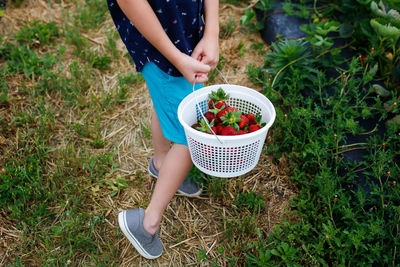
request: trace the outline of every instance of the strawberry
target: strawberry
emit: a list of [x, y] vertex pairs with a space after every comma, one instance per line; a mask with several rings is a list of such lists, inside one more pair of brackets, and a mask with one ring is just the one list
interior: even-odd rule
[[257, 124], [253, 124], [249, 126], [249, 133], [254, 132], [262, 128], [261, 127], [261, 126]]
[[226, 107], [226, 105], [225, 101], [219, 100], [220, 101], [210, 100], [209, 103], [209, 107], [210, 109], [215, 107], [216, 108], [220, 109]]
[[224, 105], [226, 106], [225, 102], [223, 101], [229, 98], [229, 94], [226, 94], [222, 88], [219, 88], [216, 92], [214, 91], [211, 92], [208, 96], [210, 100], [208, 103], [208, 107], [211, 109], [215, 107], [219, 109], [221, 109]]
[[212, 112], [215, 110], [211, 110], [207, 111], [204, 115], [207, 119], [209, 121], [213, 121], [214, 119], [214, 124], [218, 124], [220, 121], [221, 120], [217, 117], [215, 112]]
[[248, 119], [250, 124], [254, 124], [255, 120], [255, 115], [251, 113], [249, 113], [245, 115]]
[[221, 117], [224, 117], [225, 116], [227, 112], [232, 111], [238, 111], [238, 109], [236, 108], [230, 107], [228, 106], [217, 113], [217, 117], [221, 119]]
[[245, 131], [241, 129], [240, 128], [239, 135], [245, 134], [249, 133]]
[[219, 124], [217, 124], [216, 127], [217, 132], [215, 132], [219, 135], [221, 135], [221, 132], [224, 127], [223, 125]]
[[240, 129], [242, 129], [247, 125], [249, 124], [249, 119], [244, 115], [240, 115], [241, 120], [242, 119], [238, 124]]
[[213, 134], [213, 131], [216, 135], [217, 134], [217, 130], [216, 126], [212, 126], [211, 128], [212, 132], [210, 131], [205, 132], [208, 134]]
[[231, 110], [230, 110], [225, 113], [225, 116], [221, 117], [222, 124], [225, 126], [229, 126], [233, 127], [238, 133], [240, 128], [238, 124], [242, 119], [240, 117], [241, 113], [239, 111]]
[[232, 127], [230, 126], [225, 126], [227, 127], [223, 127], [221, 131], [221, 135], [228, 136], [235, 135], [239, 135], [239, 132]]

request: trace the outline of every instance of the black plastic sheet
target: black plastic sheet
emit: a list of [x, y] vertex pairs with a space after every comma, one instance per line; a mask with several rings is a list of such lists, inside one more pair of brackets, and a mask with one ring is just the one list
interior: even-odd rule
[[300, 38], [308, 36], [304, 32], [300, 30], [299, 26], [308, 22], [308, 21], [300, 18], [296, 16], [290, 16], [285, 13], [282, 9], [282, 3], [279, 1], [275, 1], [275, 5], [272, 9], [265, 11], [260, 10], [256, 8], [256, 15], [258, 20], [264, 23], [264, 28], [260, 32], [263, 39], [267, 44], [270, 44], [278, 39], [277, 36], [279, 36], [282, 38]]

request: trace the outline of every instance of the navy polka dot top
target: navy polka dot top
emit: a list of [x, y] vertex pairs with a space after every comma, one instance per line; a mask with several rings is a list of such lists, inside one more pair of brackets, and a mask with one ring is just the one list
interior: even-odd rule
[[[202, 37], [204, 28], [204, 23], [202, 17], [204, 13], [204, 0], [148, 0], [165, 31], [170, 39], [181, 52], [191, 55], [193, 50]], [[181, 76], [181, 73], [155, 48], [148, 42], [121, 10], [116, 0], [107, 0], [109, 10], [119, 34], [135, 64], [138, 72], [142, 70], [146, 62], [153, 62], [162, 70], [172, 76]]]

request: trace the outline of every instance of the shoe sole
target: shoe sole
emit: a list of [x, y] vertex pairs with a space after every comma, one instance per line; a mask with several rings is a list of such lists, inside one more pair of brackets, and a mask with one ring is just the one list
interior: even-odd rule
[[[201, 189], [197, 192], [193, 194], [188, 194], [178, 189], [177, 192], [181, 195], [188, 197], [196, 197], [201, 195], [202, 191], [202, 189]], [[153, 177], [156, 179], [158, 179], [158, 176], [154, 175], [150, 170], [150, 165], [148, 168], [148, 173]]]
[[120, 228], [126, 237], [139, 253], [141, 255], [147, 259], [153, 259], [157, 258], [162, 255], [161, 254], [156, 256], [151, 255], [145, 251], [145, 250], [142, 246], [137, 240], [134, 236], [128, 229], [126, 221], [125, 211], [118, 213], [118, 221]]

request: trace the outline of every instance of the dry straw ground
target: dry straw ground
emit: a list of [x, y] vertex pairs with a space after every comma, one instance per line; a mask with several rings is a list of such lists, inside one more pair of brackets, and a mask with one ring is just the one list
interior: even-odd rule
[[[224, 267], [227, 263], [216, 250], [224, 242], [222, 238], [225, 228], [222, 217], [235, 218], [231, 203], [239, 193], [252, 190], [263, 195], [267, 208], [258, 216], [257, 225], [266, 236], [275, 224], [281, 223], [281, 217], [287, 212], [285, 209], [295, 192], [283, 170], [284, 166], [273, 165], [268, 155], [262, 155], [256, 169], [241, 177], [229, 179], [227, 184], [228, 193], [216, 198], [205, 194], [198, 198], [189, 199], [181, 196], [175, 196], [165, 212], [161, 226], [160, 235], [165, 251], [157, 260], [149, 261], [139, 256], [130, 243], [120, 235], [115, 234], [118, 227], [117, 215], [120, 210], [146, 206], [150, 199], [155, 180], [147, 174], [147, 168], [152, 151], [151, 139], [143, 134], [142, 125], [148, 126], [151, 112], [151, 101], [145, 83], [132, 89], [127, 102], [118, 105], [112, 113], [102, 120], [102, 137], [107, 141], [106, 152], [118, 147], [117, 161], [120, 166], [116, 174], [128, 180], [130, 186], [114, 197], [101, 194], [101, 188], [92, 188], [93, 196], [99, 195], [97, 201], [88, 203], [88, 212], [95, 214], [103, 214], [108, 222], [97, 239], [99, 243], [112, 242], [120, 255], [120, 266], [198, 266], [197, 254], [202, 248], [209, 257], [217, 259], [219, 265]], [[264, 42], [257, 33], [251, 32], [239, 24], [239, 20], [245, 9], [220, 2], [220, 24], [226, 25], [234, 20], [234, 33], [220, 40], [220, 52], [226, 62], [222, 71], [230, 83], [251, 87], [260, 91], [262, 88], [253, 84], [246, 75], [246, 68], [248, 64], [263, 66], [263, 59], [259, 51], [250, 48], [251, 45]], [[6, 9], [5, 16], [0, 23], [0, 34], [7, 35], [18, 30], [30, 21], [37, 20], [49, 21], [53, 20], [62, 26], [66, 10], [74, 10], [73, 2], [61, 0], [59, 4], [52, 4], [51, 9], [45, 0], [25, 0], [20, 7]], [[29, 255], [15, 255], [14, 244], [18, 244], [22, 238], [22, 233], [14, 227], [14, 222], [8, 220], [0, 213], [0, 265], [7, 258], [14, 256], [29, 258]], [[133, 72], [134, 68], [125, 57], [120, 57], [120, 61], [113, 62], [110, 70], [99, 72], [90, 89], [95, 94], [103, 90], [110, 90], [118, 86], [117, 73], [126, 73]], [[105, 52], [106, 32], [115, 27], [108, 15], [107, 20], [100, 24], [97, 31], [82, 33], [90, 42], [93, 50]], [[60, 126], [53, 141], [56, 146], [66, 146], [64, 138], [70, 130]], [[79, 115], [71, 111], [71, 114], [59, 114], [58, 120], [80, 121]], [[126, 53], [120, 39], [117, 46], [121, 53]], [[72, 53], [68, 47], [64, 64], [69, 64], [68, 53]], [[241, 44], [246, 53], [239, 55], [238, 48]], [[222, 78], [218, 77], [211, 83], [223, 83]], [[239, 181], [244, 185], [239, 192], [238, 185]], [[142, 179], [142, 183], [137, 183], [138, 179]], [[33, 257], [31, 265], [35, 265]], [[263, 51], [268, 51], [266, 46]]]

